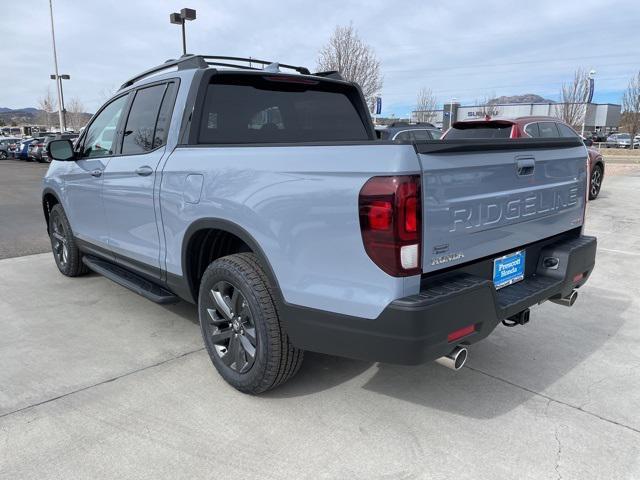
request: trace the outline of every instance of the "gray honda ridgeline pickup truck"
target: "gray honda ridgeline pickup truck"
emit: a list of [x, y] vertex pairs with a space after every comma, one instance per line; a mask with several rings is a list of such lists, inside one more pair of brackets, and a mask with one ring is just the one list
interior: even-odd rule
[[43, 181], [42, 203], [56, 263], [61, 273], [72, 278], [93, 270], [153, 301], [164, 304], [182, 300], [197, 303], [203, 339], [214, 366], [227, 382], [242, 392], [260, 393], [282, 384], [299, 370], [305, 350], [372, 361], [412, 364], [435, 360], [456, 370], [464, 364], [468, 346], [488, 336], [498, 324], [521, 325], [529, 321], [529, 308], [546, 300], [570, 307], [595, 266], [596, 238], [582, 235], [588, 174], [586, 147], [576, 138], [419, 141], [399, 143], [378, 140], [360, 89], [334, 72], [310, 73], [307, 68], [240, 58], [187, 55], [131, 78], [94, 116], [77, 142], [54, 140], [47, 146], [53, 161]]

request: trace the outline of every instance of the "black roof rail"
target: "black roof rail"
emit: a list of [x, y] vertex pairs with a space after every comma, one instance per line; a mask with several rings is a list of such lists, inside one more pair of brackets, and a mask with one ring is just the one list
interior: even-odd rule
[[[304, 75], [311, 75], [309, 69], [305, 67], [285, 64], [253, 58], [225, 56], [201, 55], [186, 54], [177, 59], [171, 59], [162, 64], [147, 70], [126, 81], [120, 88], [120, 91], [151, 75], [175, 67], [179, 70], [189, 69], [206, 68], [209, 66], [219, 66], [243, 69], [248, 70], [262, 70], [262, 68], [252, 67], [254, 63], [264, 67], [271, 65], [276, 65], [280, 68], [292, 70]], [[322, 76], [329, 78], [342, 79], [338, 72], [320, 72], [313, 75]], [[245, 65], [227, 62], [242, 62], [249, 63], [249, 65]]]
[[207, 68], [207, 64], [200, 56], [187, 54], [182, 56], [178, 59], [171, 59], [162, 64], [147, 70], [131, 78], [121, 85], [120, 90], [121, 90], [132, 85], [136, 82], [151, 75], [177, 66], [179, 70], [201, 68]]
[[222, 66], [230, 66], [238, 68], [253, 69], [260, 70], [257, 68], [253, 68], [251, 64], [255, 63], [266, 66], [277, 63], [280, 68], [288, 69], [296, 71], [301, 74], [308, 75], [312, 75], [308, 68], [300, 66], [295, 66], [272, 61], [267, 61], [249, 57], [250, 58], [243, 57], [221, 56], [200, 55], [200, 57], [204, 59], [205, 62], [213, 64], [218, 64], [215, 60], [233, 61], [237, 61], [249, 63], [250, 66], [243, 66], [234, 64], [230, 65], [226, 64]]

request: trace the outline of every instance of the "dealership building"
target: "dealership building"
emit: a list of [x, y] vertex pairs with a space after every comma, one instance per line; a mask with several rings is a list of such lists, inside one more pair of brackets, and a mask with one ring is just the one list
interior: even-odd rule
[[[487, 106], [476, 105], [464, 106], [456, 102], [444, 104], [443, 109], [434, 111], [430, 113], [418, 110], [414, 110], [411, 115], [411, 120], [415, 122], [420, 121], [428, 121], [440, 128], [446, 129], [450, 126], [450, 117], [455, 121], [477, 118], [482, 118], [487, 114], [494, 116], [513, 118], [527, 116], [542, 116], [561, 117], [561, 105], [554, 103], [524, 103], [498, 104]], [[594, 132], [603, 132], [607, 133], [618, 129], [621, 115], [621, 105], [613, 104], [600, 104], [590, 103], [586, 105], [585, 131]]]

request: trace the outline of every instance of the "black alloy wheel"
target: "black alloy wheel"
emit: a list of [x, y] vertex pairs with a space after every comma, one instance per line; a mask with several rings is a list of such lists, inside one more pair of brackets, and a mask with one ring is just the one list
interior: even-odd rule
[[219, 281], [209, 290], [208, 295], [203, 301], [209, 318], [203, 327], [211, 342], [217, 355], [226, 366], [235, 372], [242, 374], [248, 372], [252, 367], [255, 361], [257, 345], [256, 330], [252, 314], [247, 301], [239, 288], [228, 281]]
[[589, 199], [592, 200], [598, 197], [601, 188], [603, 176], [603, 171], [601, 166], [596, 165], [593, 170], [591, 174], [590, 184]]

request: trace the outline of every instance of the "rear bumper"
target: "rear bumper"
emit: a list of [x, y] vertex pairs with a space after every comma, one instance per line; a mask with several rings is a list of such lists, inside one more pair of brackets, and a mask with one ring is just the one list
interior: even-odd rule
[[[483, 263], [491, 263], [489, 259], [467, 268], [457, 269], [444, 274], [423, 279], [420, 293], [394, 301], [375, 319], [365, 319], [285, 304], [280, 311], [292, 343], [302, 349], [363, 360], [402, 364], [418, 364], [435, 359], [448, 353], [458, 344], [469, 345], [487, 337], [501, 321], [529, 307], [554, 297], [565, 297], [585, 283], [594, 268], [597, 242], [595, 237], [577, 236], [540, 242], [527, 247], [526, 277], [523, 281], [496, 291]], [[446, 337], [452, 332], [472, 324], [476, 327], [474, 332], [455, 342], [449, 342]], [[557, 268], [544, 268], [543, 259], [553, 256], [559, 260]]]

